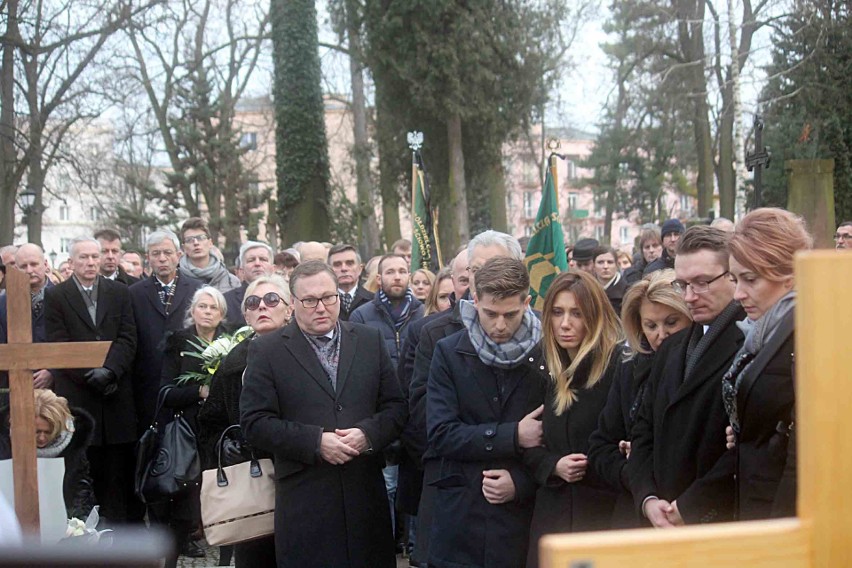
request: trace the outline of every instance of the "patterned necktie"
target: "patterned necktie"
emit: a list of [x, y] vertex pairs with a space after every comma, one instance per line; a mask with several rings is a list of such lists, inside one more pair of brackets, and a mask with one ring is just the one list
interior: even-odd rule
[[340, 296], [343, 311], [348, 314], [350, 310], [352, 299], [349, 293], [344, 293]]

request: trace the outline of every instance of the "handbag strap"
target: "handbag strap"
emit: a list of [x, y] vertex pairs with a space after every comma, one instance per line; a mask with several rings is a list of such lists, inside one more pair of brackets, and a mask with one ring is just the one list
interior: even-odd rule
[[166, 385], [162, 387], [158, 393], [157, 405], [154, 413], [152, 423], [150, 429], [156, 430], [158, 425], [158, 418], [164, 404], [165, 398], [168, 393], [174, 385]]
[[[236, 430], [242, 430], [239, 424], [227, 426], [220, 436], [216, 444], [217, 462], [217, 486], [224, 487], [229, 484], [227, 477], [222, 464], [222, 450], [224, 441], [230, 432]], [[249, 447], [250, 457], [250, 473], [251, 477], [260, 477], [263, 473], [259, 462], [256, 458], [252, 448]]]

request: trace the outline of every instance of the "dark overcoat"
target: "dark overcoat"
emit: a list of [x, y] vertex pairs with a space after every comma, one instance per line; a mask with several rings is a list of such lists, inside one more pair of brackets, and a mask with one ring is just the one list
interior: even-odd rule
[[181, 273], [178, 278], [174, 295], [167, 309], [158, 296], [158, 283], [155, 277], [146, 278], [129, 287], [134, 313], [136, 318], [137, 352], [134, 363], [133, 390], [139, 421], [140, 435], [153, 421], [161, 379], [166, 332], [183, 330], [185, 317], [193, 294], [203, 284], [198, 280], [187, 276]]
[[744, 341], [744, 336], [735, 323], [746, 315], [741, 311], [720, 333], [696, 364], [692, 375], [685, 383], [684, 378], [688, 341], [694, 325], [668, 338], [657, 353], [651, 376], [651, 381], [633, 431], [631, 455], [627, 465], [635, 505], [640, 515], [645, 498], [653, 496], [670, 501], [677, 500], [679, 511], [687, 524], [727, 521], [733, 519], [734, 481], [730, 474], [718, 469], [719, 475], [712, 473], [716, 463], [726, 450], [725, 429], [729, 422], [722, 401], [721, 380]]
[[[517, 433], [518, 422], [527, 414], [543, 403], [546, 386], [546, 373], [540, 349], [536, 347], [525, 360], [512, 369], [500, 369], [485, 365], [480, 359], [465, 329], [438, 342], [428, 378], [427, 411], [428, 448], [425, 455], [430, 473], [430, 485], [436, 489], [430, 534], [429, 565], [454, 568], [469, 567], [515, 567], [523, 565], [535, 495], [535, 483], [523, 464]], [[508, 469], [515, 485], [516, 497], [512, 502], [496, 505], [487, 502], [482, 492], [483, 470]]]
[[236, 327], [246, 326], [246, 322], [241, 307], [249, 282], [243, 281], [240, 286], [226, 292], [223, 295], [226, 301], [227, 311], [226, 320]]
[[[242, 431], [249, 443], [274, 455], [276, 483], [276, 555], [279, 568], [291, 567], [390, 568], [395, 566], [394, 547], [387, 496], [381, 470], [384, 464], [382, 450], [398, 436], [408, 415], [395, 372], [379, 331], [362, 325], [341, 322], [341, 348], [335, 390], [295, 320], [282, 330], [268, 334], [251, 342], [240, 401]], [[354, 427], [362, 429], [369, 441], [372, 449], [344, 465], [332, 465], [320, 459], [319, 450], [322, 433]]]
[[549, 381], [542, 420], [543, 424], [544, 446], [525, 450], [524, 461], [538, 484], [535, 509], [530, 532], [530, 542], [526, 565], [531, 568], [538, 567], [538, 541], [544, 534], [609, 529], [617, 495], [597, 475], [593, 467], [588, 466], [584, 477], [578, 482], [568, 483], [554, 473], [556, 464], [563, 456], [576, 453], [588, 454], [590, 436], [597, 426], [599, 416], [606, 402], [618, 362], [619, 353], [614, 353], [603, 375], [595, 385], [589, 388], [580, 387], [588, 380], [590, 364], [584, 364], [579, 367], [572, 382], [576, 389], [577, 398], [569, 408], [559, 416], [554, 411], [555, 383]]
[[618, 362], [606, 403], [599, 418], [597, 427], [590, 437], [589, 460], [588, 467], [593, 468], [597, 476], [602, 480], [614, 491], [619, 492], [613, 515], [612, 528], [627, 528], [639, 526], [639, 520], [635, 513], [626, 466], [629, 459], [619, 450], [619, 441], [631, 441], [632, 436], [631, 432], [644, 395], [654, 359], [654, 354], [638, 353], [628, 360]]
[[348, 321], [351, 314], [359, 307], [373, 300], [375, 294], [366, 289], [361, 285], [359, 284], [356, 289], [355, 293], [349, 308], [348, 312], [343, 310], [342, 304], [341, 307], [339, 319], [342, 321]]
[[362, 305], [351, 313], [348, 321], [368, 325], [381, 331], [387, 350], [391, 357], [395, 372], [399, 363], [400, 353], [405, 348], [402, 344], [408, 326], [422, 318], [425, 307], [420, 301], [412, 297], [410, 307], [406, 318], [397, 329], [393, 320], [376, 295], [373, 300]]
[[118, 387], [116, 393], [107, 398], [86, 384], [84, 376], [88, 369], [63, 369], [53, 370], [55, 393], [68, 399], [70, 405], [80, 407], [95, 420], [95, 428], [92, 445], [97, 446], [127, 443], [137, 441], [137, 418], [134, 404], [131, 372], [136, 348], [136, 326], [128, 288], [124, 285], [99, 276], [96, 315], [96, 323], [92, 321], [81, 293], [72, 278], [45, 291], [45, 328], [49, 342], [112, 341], [103, 366], [116, 373]]
[[795, 495], [779, 494], [779, 486], [788, 458], [788, 429], [792, 418], [795, 398], [794, 393], [793, 367], [794, 351], [793, 312], [791, 311], [782, 321], [746, 370], [737, 394], [737, 411], [740, 421], [740, 430], [735, 448], [737, 469], [737, 506], [738, 520], [766, 519], [775, 516], [795, 516]]

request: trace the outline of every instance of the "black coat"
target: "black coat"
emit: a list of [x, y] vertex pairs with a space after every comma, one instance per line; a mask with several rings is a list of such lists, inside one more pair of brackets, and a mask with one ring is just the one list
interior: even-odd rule
[[137, 418], [134, 404], [131, 372], [136, 348], [136, 327], [128, 288], [124, 285], [99, 276], [96, 318], [97, 324], [93, 323], [82, 296], [72, 278], [45, 291], [45, 327], [49, 342], [112, 341], [103, 366], [114, 372], [117, 378], [117, 392], [106, 398], [87, 384], [83, 376], [89, 369], [65, 369], [53, 370], [55, 393], [68, 399], [70, 405], [80, 407], [93, 417], [95, 428], [92, 446], [98, 446], [127, 443], [137, 441]]
[[555, 474], [556, 463], [564, 456], [575, 453], [588, 454], [590, 436], [597, 426], [599, 417], [605, 405], [621, 353], [615, 352], [601, 379], [591, 388], [578, 388], [588, 380], [589, 364], [580, 365], [572, 382], [576, 387], [577, 398], [568, 410], [557, 416], [554, 410], [555, 384], [550, 380], [544, 405], [543, 424], [544, 446], [525, 450], [524, 461], [538, 484], [535, 508], [530, 533], [530, 542], [526, 565], [531, 568], [538, 567], [538, 541], [545, 534], [564, 532], [574, 532], [606, 529], [610, 527], [617, 493], [609, 488], [597, 475], [594, 469], [589, 465], [583, 478], [579, 482], [568, 483]]
[[[517, 433], [518, 422], [527, 414], [543, 403], [547, 377], [539, 347], [513, 369], [499, 369], [485, 365], [479, 358], [466, 330], [462, 330], [437, 343], [428, 381], [428, 446], [425, 457], [430, 474], [430, 485], [436, 489], [430, 534], [429, 565], [455, 567], [519, 567], [525, 558], [535, 494], [535, 482], [522, 463], [522, 450], [518, 444]], [[483, 470], [508, 469], [515, 485], [516, 497], [512, 502], [496, 505], [487, 502], [482, 492]]]
[[623, 297], [629, 287], [628, 283], [625, 279], [623, 275], [621, 275], [616, 283], [605, 290], [606, 295], [617, 315], [620, 317]]
[[369, 291], [359, 284], [356, 290], [351, 304], [348, 311], [344, 311], [341, 304], [341, 308], [339, 318], [342, 321], [348, 321], [352, 313], [359, 307], [373, 300], [375, 295], [374, 293]]
[[179, 274], [174, 296], [167, 312], [158, 295], [158, 284], [156, 278], [149, 277], [129, 287], [134, 313], [136, 318], [137, 352], [134, 363], [133, 390], [139, 421], [140, 433], [152, 423], [160, 385], [166, 332], [183, 330], [185, 317], [193, 294], [202, 284], [199, 280]]
[[130, 275], [119, 265], [117, 269], [118, 274], [115, 279], [115, 281], [129, 286], [136, 283], [141, 279]]
[[[97, 503], [89, 470], [89, 463], [86, 452], [91, 443], [94, 432], [95, 424], [91, 416], [80, 408], [70, 407], [69, 409], [74, 419], [75, 430], [67, 447], [55, 457], [64, 458], [63, 498], [66, 508], [66, 512], [69, 518], [74, 517], [84, 520]], [[11, 443], [9, 431], [9, 419], [8, 412], [4, 412], [0, 417], [0, 460], [11, 459]]]
[[[661, 347], [656, 356], [648, 391], [634, 427], [631, 454], [628, 464], [628, 474], [636, 508], [641, 516], [643, 501], [651, 495], [669, 501], [676, 500], [682, 517], [687, 524], [727, 521], [733, 519], [734, 479], [728, 474], [712, 475], [713, 466], [725, 452], [725, 428], [729, 422], [722, 403], [721, 380], [745, 338], [733, 319], [698, 361], [691, 377], [684, 383], [684, 375], [688, 340], [693, 329], [698, 323], [670, 337]], [[739, 320], [746, 315], [742, 311], [735, 319]]]
[[241, 285], [226, 292], [223, 295], [226, 301], [227, 310], [227, 314], [226, 318], [229, 323], [238, 328], [247, 324], [241, 309], [241, 305], [243, 300], [249, 283], [244, 281]]
[[[274, 453], [276, 481], [276, 553], [279, 567], [395, 567], [394, 547], [387, 496], [381, 470], [384, 464], [382, 450], [398, 436], [406, 419], [406, 408], [393, 367], [380, 333], [366, 326], [341, 321], [341, 344], [336, 391], [331, 385], [315, 353], [294, 320], [286, 328], [251, 341], [240, 402], [242, 434], [253, 446]], [[321, 433], [353, 427], [359, 428], [366, 434], [372, 449], [342, 466], [329, 464], [319, 457]]]
[[603, 410], [600, 415], [597, 427], [590, 437], [589, 458], [589, 467], [594, 469], [597, 476], [619, 495], [613, 515], [613, 528], [626, 528], [640, 526], [635, 513], [627, 471], [627, 459], [619, 449], [619, 441], [631, 441], [633, 428], [647, 385], [654, 359], [653, 353], [649, 354], [638, 353], [629, 360], [619, 362], [615, 372], [613, 383]]
[[424, 306], [420, 301], [413, 297], [406, 318], [397, 329], [389, 313], [381, 303], [377, 296], [372, 301], [364, 304], [352, 311], [348, 321], [363, 324], [379, 329], [384, 338], [386, 347], [391, 357], [395, 372], [399, 362], [401, 352], [404, 348], [403, 341], [408, 326], [415, 322], [423, 317]]
[[[778, 490], [788, 459], [788, 427], [792, 420], [794, 401], [793, 363], [795, 346], [793, 328], [793, 312], [791, 311], [755, 357], [742, 380], [737, 395], [737, 412], [740, 422], [740, 430], [735, 448], [729, 451], [735, 454], [737, 489], [737, 520], [765, 519], [775, 516], [795, 516], [795, 491], [790, 495]], [[795, 487], [795, 476], [791, 481]]]
[[664, 248], [660, 257], [650, 263], [647, 264], [643, 270], [642, 277], [646, 276], [656, 271], [667, 269], [674, 269], [674, 257], [670, 256], [666, 249]]
[[[33, 311], [31, 320], [32, 334], [32, 341], [35, 343], [42, 343], [47, 342], [47, 338], [45, 327], [44, 308], [38, 312]], [[0, 294], [0, 344], [4, 344], [8, 342], [7, 310], [7, 298], [6, 294]], [[8, 371], [0, 371], [0, 389], [8, 388]], [[8, 393], [0, 393], [0, 409], [8, 408]], [[54, 286], [52, 282], [48, 279], [45, 286], [49, 288]]]

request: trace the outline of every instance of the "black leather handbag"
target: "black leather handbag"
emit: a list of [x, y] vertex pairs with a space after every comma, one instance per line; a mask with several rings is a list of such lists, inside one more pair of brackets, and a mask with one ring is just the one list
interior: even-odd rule
[[160, 390], [154, 422], [141, 438], [137, 447], [136, 482], [135, 486], [137, 494], [144, 504], [166, 500], [178, 496], [190, 487], [199, 485], [201, 476], [200, 460], [195, 434], [181, 411], [175, 412], [171, 421], [163, 427], [161, 437], [156, 416], [158, 415], [167, 392], [172, 386], [168, 385]]

